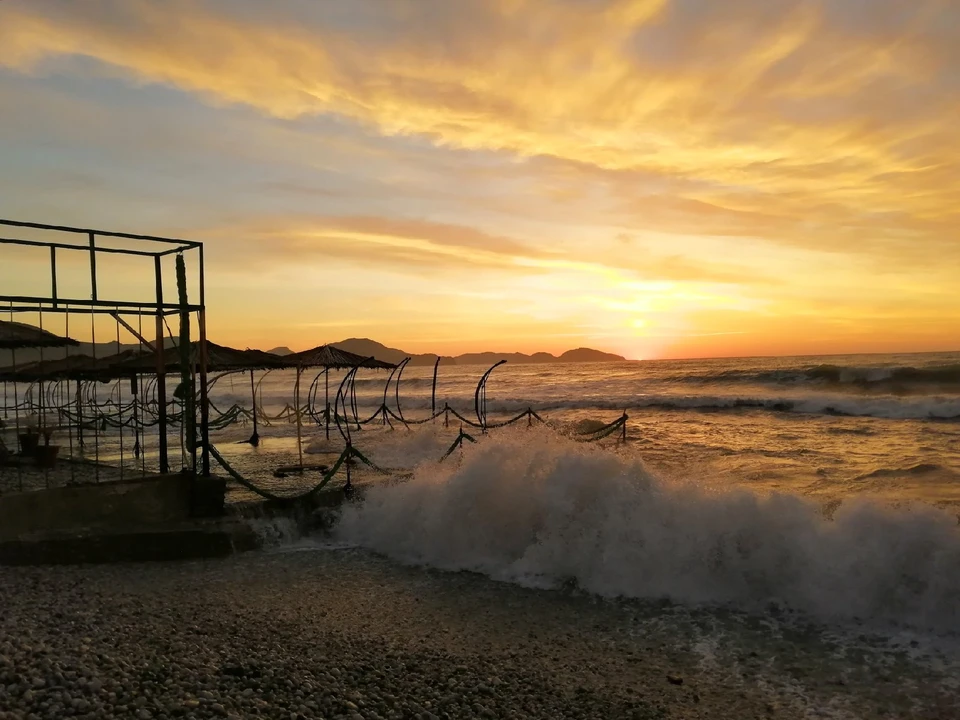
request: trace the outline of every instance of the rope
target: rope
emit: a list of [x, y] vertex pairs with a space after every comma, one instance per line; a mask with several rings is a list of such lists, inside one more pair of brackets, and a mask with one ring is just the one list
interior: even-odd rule
[[[280, 495], [260, 487], [251, 481], [245, 478], [224, 459], [212, 443], [207, 446], [210, 454], [233, 479], [252, 492], [268, 500], [280, 502], [293, 502], [307, 499], [323, 489], [345, 464], [347, 469], [346, 488], [351, 486], [349, 467], [349, 462], [353, 457], [380, 475], [402, 478], [413, 477], [413, 471], [384, 468], [375, 463], [351, 444], [347, 445], [332, 468], [323, 474], [321, 481], [306, 492], [294, 495]], [[601, 440], [620, 430], [625, 428], [628, 417], [625, 412], [620, 418], [603, 427], [572, 439], [581, 442], [592, 442]], [[462, 449], [464, 441], [476, 444], [477, 440], [466, 432], [461, 427], [457, 437], [449, 448], [437, 462], [442, 463], [459, 448]], [[502, 427], [516, 422], [526, 417], [534, 418], [543, 423], [542, 419], [533, 409], [529, 409], [510, 420], [492, 427]], [[434, 413], [433, 417], [438, 417], [441, 413]], [[445, 406], [445, 410], [453, 410]]]

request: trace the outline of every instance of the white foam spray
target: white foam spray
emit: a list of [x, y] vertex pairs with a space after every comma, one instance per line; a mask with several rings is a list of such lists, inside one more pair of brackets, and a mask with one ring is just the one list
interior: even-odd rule
[[609, 597], [666, 598], [688, 603], [725, 603], [751, 610], [774, 602], [824, 618], [861, 618], [943, 629], [955, 628], [960, 617], [960, 531], [952, 514], [925, 506], [895, 509], [860, 501], [843, 505], [830, 521], [814, 504], [795, 496], [779, 494], [762, 497], [744, 490], [719, 490], [661, 480], [638, 463], [604, 451], [534, 434], [523, 437], [489, 439], [468, 450], [461, 465], [423, 465], [409, 482], [370, 489], [363, 504], [346, 508], [335, 531], [335, 540], [361, 545], [401, 561], [452, 570], [478, 571], [498, 579], [546, 587], [573, 580], [585, 590]]

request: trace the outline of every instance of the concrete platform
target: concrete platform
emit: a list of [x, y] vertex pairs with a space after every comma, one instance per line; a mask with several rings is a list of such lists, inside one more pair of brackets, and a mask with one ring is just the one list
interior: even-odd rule
[[223, 514], [225, 485], [224, 479], [198, 478], [184, 474], [166, 474], [128, 480], [78, 485], [0, 495], [0, 541], [42, 532], [73, 531], [100, 528], [111, 531], [126, 529], [142, 529], [157, 525], [175, 523], [198, 517], [215, 517]]
[[0, 542], [0, 565], [44, 565], [163, 561], [225, 557], [234, 553], [258, 549], [261, 545], [260, 538], [249, 525], [240, 521], [215, 520], [139, 530], [121, 531], [92, 531], [45, 533]]
[[241, 518], [224, 518], [225, 480], [218, 478], [199, 478], [184, 474], [170, 474], [130, 480], [54, 488], [0, 496], [0, 564], [60, 564], [187, 559], [222, 556], [259, 547], [261, 538]]

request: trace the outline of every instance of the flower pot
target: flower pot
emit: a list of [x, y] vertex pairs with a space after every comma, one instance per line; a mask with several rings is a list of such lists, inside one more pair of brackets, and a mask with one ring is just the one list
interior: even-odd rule
[[19, 438], [21, 454], [28, 456], [33, 455], [39, 444], [40, 435], [33, 433], [25, 433], [19, 435]]
[[49, 468], [54, 466], [60, 449], [59, 445], [43, 445], [36, 448], [34, 452], [35, 461], [37, 466], [42, 467]]

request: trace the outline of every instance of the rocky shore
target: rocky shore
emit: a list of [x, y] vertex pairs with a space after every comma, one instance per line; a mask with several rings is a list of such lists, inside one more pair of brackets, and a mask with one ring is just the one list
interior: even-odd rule
[[920, 639], [847, 638], [773, 614], [759, 619], [718, 611], [693, 611], [663, 603], [606, 602], [571, 590], [528, 590], [465, 573], [449, 574], [399, 566], [361, 551], [301, 547], [279, 552], [254, 553], [219, 561], [85, 567], [0, 568], [0, 719], [110, 718], [147, 720], [165, 718], [672, 718], [954, 718], [960, 716], [955, 656]]

